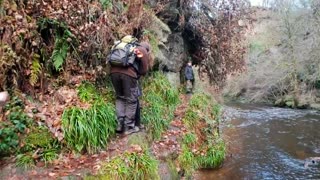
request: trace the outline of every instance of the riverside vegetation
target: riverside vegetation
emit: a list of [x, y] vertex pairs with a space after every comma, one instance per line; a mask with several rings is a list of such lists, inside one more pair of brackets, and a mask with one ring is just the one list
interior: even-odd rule
[[243, 73], [239, 73], [228, 81], [228, 85], [225, 89], [225, 95], [234, 99], [250, 102], [263, 102], [272, 104], [278, 106], [283, 106], [293, 108], [311, 108], [320, 109], [319, 102], [320, 93], [319, 78], [319, 45], [320, 39], [319, 26], [320, 22], [319, 5], [319, 1], [307, 1], [303, 2], [298, 0], [278, 1], [266, 1], [266, 7], [255, 8], [251, 9], [251, 16], [256, 18], [251, 28], [247, 33], [247, 40], [245, 43], [248, 47], [248, 51], [246, 55], [247, 70]]
[[[245, 0], [236, 1], [230, 0], [225, 4], [220, 1], [200, 2], [196, 5], [190, 1], [183, 3], [177, 1], [168, 5], [166, 1], [146, 2], [136, 0], [112, 2], [108, 0], [50, 1], [18, 1], [0, 0], [0, 72], [0, 91], [8, 90], [12, 100], [1, 110], [0, 123], [0, 140], [1, 168], [7, 171], [13, 161], [20, 167], [37, 169], [45, 167], [48, 172], [26, 171], [28, 176], [37, 178], [58, 177], [77, 174], [76, 167], [85, 164], [82, 158], [89, 159], [107, 150], [117, 138], [115, 133], [114, 92], [108, 79], [109, 69], [105, 64], [105, 58], [114, 41], [127, 34], [131, 34], [151, 43], [154, 57], [154, 72], [143, 79], [142, 121], [146, 126], [146, 141], [150, 144], [161, 139], [166, 131], [171, 128], [171, 122], [176, 118], [175, 109], [181, 106], [181, 96], [178, 89], [171, 85], [161, 71], [169, 71], [177, 74], [182, 70], [184, 61], [189, 57], [200, 66], [200, 74], [209, 76], [210, 82], [221, 88], [228, 74], [243, 67], [242, 56], [244, 52], [241, 43], [244, 28], [238, 24], [249, 6]], [[224, 156], [224, 146], [219, 139], [217, 118], [219, 114], [209, 114], [219, 110], [219, 108], [208, 109], [190, 105], [184, 121], [189, 132], [185, 140], [179, 139], [184, 152], [190, 152], [197, 160], [188, 169], [188, 158], [182, 154], [179, 158], [173, 159], [168, 163], [174, 173], [174, 167], [181, 167], [180, 173], [190, 176], [195, 169], [206, 167], [218, 167]], [[150, 146], [142, 145], [141, 150], [137, 147], [115, 155], [108, 160], [112, 163], [127, 159], [157, 168], [160, 162], [150, 150]], [[158, 171], [152, 168], [139, 171], [132, 171], [123, 166], [126, 175], [113, 174], [120, 178], [137, 174], [136, 178], [156, 176]], [[88, 162], [92, 175], [102, 176], [114, 168]], [[198, 132], [191, 128], [191, 124], [205, 127], [206, 132]], [[190, 150], [195, 142], [202, 144], [197, 151]], [[9, 170], [12, 174], [4, 172], [3, 174], [19, 176], [14, 169]], [[200, 118], [199, 120], [191, 121], [192, 118]], [[211, 107], [211, 102], [204, 101]], [[203, 97], [195, 95], [203, 101]], [[191, 14], [198, 14], [197, 18]], [[197, 112], [192, 114], [191, 109]], [[206, 157], [211, 157], [209, 162]]]
[[190, 178], [196, 169], [203, 168], [218, 168], [222, 163], [225, 157], [225, 145], [219, 134], [219, 120], [221, 111], [221, 107], [215, 102], [211, 99], [211, 97], [202, 93], [194, 94], [190, 100], [189, 105], [184, 116], [183, 121], [187, 128], [187, 134], [185, 134], [181, 141], [182, 148], [182, 152], [178, 157], [178, 162], [179, 166], [184, 170], [185, 176]]
[[[16, 163], [19, 166], [27, 168], [33, 168], [39, 161], [49, 165], [55, 160], [59, 160], [59, 154], [74, 150], [74, 153], [85, 153], [94, 154], [108, 147], [108, 142], [115, 138], [115, 124], [114, 93], [111, 87], [106, 87], [101, 91], [94, 85], [88, 81], [84, 81], [77, 87], [77, 97], [84, 103], [89, 103], [83, 107], [70, 107], [64, 110], [62, 117], [62, 129], [64, 133], [64, 140], [60, 142], [54, 139], [45, 126], [31, 125], [34, 122], [24, 114], [19, 113], [21, 117], [18, 118], [23, 120], [20, 125], [13, 119], [18, 119], [14, 114], [10, 116], [8, 120], [14, 124], [16, 129], [12, 129], [13, 136], [4, 136], [7, 138], [15, 137], [15, 141], [3, 141], [8, 143], [17, 142], [14, 145], [8, 144], [1, 146], [3, 152], [18, 152]], [[108, 158], [107, 162], [101, 162], [101, 167], [95, 176], [86, 176], [87, 179], [95, 178], [110, 179], [140, 179], [143, 177], [149, 177], [153, 179], [159, 179], [159, 161], [150, 151], [150, 144], [153, 140], [160, 139], [163, 132], [169, 128], [170, 123], [174, 118], [174, 112], [179, 102], [179, 89], [173, 87], [162, 73], [155, 72], [144, 78], [143, 89], [143, 98], [142, 121], [145, 125], [147, 135], [136, 142], [131, 143], [128, 149], [114, 156]], [[178, 158], [171, 165], [175, 168], [180, 167], [187, 177], [192, 177], [192, 173], [197, 169], [202, 168], [215, 168], [220, 166], [223, 161], [225, 154], [225, 147], [219, 136], [218, 130], [220, 107], [208, 96], [201, 93], [194, 95], [191, 99], [185, 115], [183, 121], [188, 128], [188, 132], [181, 140], [182, 151]], [[7, 106], [13, 112], [21, 112], [22, 104], [21, 100], [14, 98]], [[17, 149], [11, 149], [18, 144], [24, 144]], [[27, 136], [21, 136], [19, 132], [27, 132]]]

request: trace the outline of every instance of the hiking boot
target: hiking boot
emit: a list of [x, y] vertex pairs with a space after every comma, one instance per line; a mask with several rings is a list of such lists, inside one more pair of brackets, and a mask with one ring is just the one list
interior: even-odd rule
[[121, 133], [123, 131], [124, 123], [124, 119], [123, 118], [119, 118], [117, 121], [117, 125], [116, 130], [117, 133]]
[[134, 133], [136, 133], [140, 131], [140, 128], [136, 126], [132, 127], [128, 127], [127, 125], [127, 128], [125, 128], [124, 134], [127, 135]]

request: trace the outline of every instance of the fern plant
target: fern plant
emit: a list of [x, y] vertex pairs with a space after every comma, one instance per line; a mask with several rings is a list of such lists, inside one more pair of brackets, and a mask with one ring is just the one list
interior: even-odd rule
[[100, 0], [101, 6], [102, 4], [103, 9], [112, 8], [112, 1], [110, 0]]
[[56, 36], [55, 45], [51, 58], [52, 62], [53, 60], [53, 65], [55, 69], [55, 70], [59, 71], [62, 70], [62, 66], [67, 56], [67, 53], [69, 49], [69, 45], [65, 38], [57, 37]]
[[56, 20], [45, 18], [43, 18], [38, 21], [38, 26], [40, 30], [40, 32], [44, 30], [52, 29], [54, 31], [55, 39], [54, 49], [50, 58], [51, 61], [53, 66], [56, 71], [61, 71], [64, 63], [67, 57], [68, 52], [73, 42], [76, 42], [75, 36], [72, 34], [67, 25], [63, 22], [59, 22]]
[[29, 81], [32, 86], [33, 86], [37, 83], [39, 78], [39, 74], [41, 73], [42, 67], [39, 61], [40, 57], [40, 55], [38, 54], [34, 54], [33, 57], [33, 59], [31, 67], [31, 72], [30, 79]]

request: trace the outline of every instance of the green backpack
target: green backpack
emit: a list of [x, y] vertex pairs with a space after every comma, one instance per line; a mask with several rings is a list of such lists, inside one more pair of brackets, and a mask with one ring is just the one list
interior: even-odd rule
[[136, 56], [134, 53], [134, 48], [138, 46], [139, 44], [137, 43], [138, 39], [130, 35], [128, 35], [124, 37], [119, 41], [115, 42], [108, 56], [107, 57], [107, 62], [109, 62], [111, 66], [124, 67], [135, 66], [135, 62]]

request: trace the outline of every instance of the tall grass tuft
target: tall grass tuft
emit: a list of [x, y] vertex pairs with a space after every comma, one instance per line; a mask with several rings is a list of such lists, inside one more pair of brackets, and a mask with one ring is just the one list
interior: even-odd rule
[[225, 157], [226, 148], [225, 150], [225, 142], [224, 144], [223, 140], [220, 139], [214, 144], [208, 145], [208, 148], [205, 155], [197, 156], [197, 159], [196, 159], [199, 166], [199, 167], [204, 168], [216, 168], [220, 166], [223, 162]]
[[65, 139], [69, 147], [78, 152], [85, 151], [89, 153], [93, 153], [102, 148], [106, 146], [110, 137], [115, 134], [116, 121], [115, 110], [114, 105], [109, 103], [95, 102], [90, 109], [82, 109], [75, 107], [65, 110], [62, 117], [62, 125]]
[[179, 102], [179, 94], [178, 89], [174, 88], [163, 74], [158, 72], [151, 74], [146, 80], [145, 78], [143, 86], [144, 88], [144, 96], [143, 94], [144, 107], [142, 113], [142, 120], [146, 125], [149, 133], [153, 139], [159, 139], [162, 132], [168, 128], [170, 122], [174, 117], [174, 111]]
[[117, 156], [108, 161], [107, 163], [103, 164], [100, 172], [99, 179], [115, 179], [124, 180], [124, 179], [128, 180], [149, 179], [157, 180], [160, 179], [160, 178], [158, 174], [158, 161], [152, 157], [148, 151], [145, 151], [141, 152], [126, 152], [123, 154]]
[[182, 151], [178, 158], [178, 160], [180, 167], [184, 172], [184, 176], [188, 179], [191, 178], [191, 177], [194, 172], [198, 167], [195, 154], [192, 152], [192, 148], [191, 150], [187, 145], [183, 145], [182, 147]]

